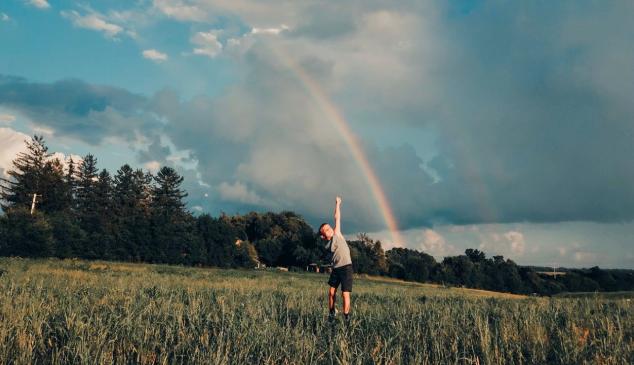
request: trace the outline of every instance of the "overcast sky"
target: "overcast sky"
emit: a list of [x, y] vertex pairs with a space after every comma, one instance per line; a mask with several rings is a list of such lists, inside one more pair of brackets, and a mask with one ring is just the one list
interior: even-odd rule
[[[228, 213], [294, 210], [315, 225], [330, 218], [335, 194], [343, 195], [344, 233], [350, 237], [361, 231], [381, 239], [387, 248], [397, 245], [423, 250], [439, 258], [463, 252], [467, 247], [480, 248], [490, 255], [501, 254], [523, 264], [587, 267], [592, 266], [634, 268], [634, 102], [634, 3], [630, 1], [393, 1], [111, 0], [105, 1], [5, 0], [0, 5], [0, 174], [5, 172], [28, 136], [41, 133], [60, 156], [96, 154], [100, 166], [113, 172], [124, 163], [153, 171], [163, 165], [174, 166], [185, 176], [191, 212]], [[402, 231], [403, 242], [393, 242], [363, 171], [297, 69], [301, 70], [346, 119], [378, 177]]]

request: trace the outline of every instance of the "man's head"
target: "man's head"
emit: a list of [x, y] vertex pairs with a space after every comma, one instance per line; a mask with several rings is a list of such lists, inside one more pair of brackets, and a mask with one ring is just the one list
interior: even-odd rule
[[327, 223], [324, 223], [320, 225], [319, 230], [320, 235], [323, 240], [329, 240], [333, 237], [334, 233], [334, 231], [332, 227]]

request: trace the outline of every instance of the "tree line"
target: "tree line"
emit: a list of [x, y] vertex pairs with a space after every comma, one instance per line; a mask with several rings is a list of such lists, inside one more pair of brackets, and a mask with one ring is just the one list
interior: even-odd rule
[[[173, 168], [165, 166], [153, 174], [125, 164], [112, 175], [106, 169], [98, 170], [96, 157], [89, 153], [79, 161], [68, 160], [67, 164], [52, 156], [42, 136], [35, 136], [26, 143], [26, 151], [17, 154], [7, 178], [1, 178], [0, 256], [77, 258], [219, 267], [281, 266], [302, 269], [313, 263], [325, 264], [326, 254], [323, 243], [312, 227], [299, 215], [293, 212], [252, 212], [242, 215], [212, 217], [207, 214], [195, 216], [187, 210], [184, 200], [188, 194], [180, 187], [184, 179]], [[467, 249], [464, 255], [445, 257], [440, 263], [427, 253], [405, 248], [394, 248], [384, 252], [381, 244], [364, 233], [349, 241], [355, 272], [392, 277], [410, 281], [428, 282], [517, 293], [553, 294], [566, 291], [610, 291], [634, 289], [634, 273], [630, 270], [603, 270], [599, 268], [568, 270], [558, 277], [544, 275], [529, 267], [523, 267], [501, 256], [486, 257], [485, 253], [474, 249]]]

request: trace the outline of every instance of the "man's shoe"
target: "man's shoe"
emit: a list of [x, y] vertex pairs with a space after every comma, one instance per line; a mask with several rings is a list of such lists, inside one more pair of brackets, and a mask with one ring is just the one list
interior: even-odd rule
[[349, 313], [344, 313], [344, 320], [346, 327], [349, 327], [351, 322], [351, 314]]
[[335, 310], [331, 310], [329, 313], [328, 317], [328, 321], [331, 323], [333, 323], [336, 319], [336, 312]]

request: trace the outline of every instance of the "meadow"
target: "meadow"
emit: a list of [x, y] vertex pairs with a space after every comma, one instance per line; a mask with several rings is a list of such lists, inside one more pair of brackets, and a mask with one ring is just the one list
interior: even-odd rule
[[305, 364], [617, 364], [634, 364], [634, 302], [626, 295], [607, 297], [592, 295], [575, 298], [540, 298], [405, 282], [364, 276], [356, 278], [353, 294], [353, 318], [348, 327], [340, 317], [332, 324], [327, 319], [325, 274], [242, 270], [228, 270], [157, 265], [66, 260], [32, 260], [0, 257], [0, 362], [20, 364], [118, 363]]

